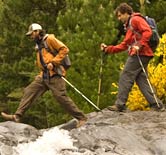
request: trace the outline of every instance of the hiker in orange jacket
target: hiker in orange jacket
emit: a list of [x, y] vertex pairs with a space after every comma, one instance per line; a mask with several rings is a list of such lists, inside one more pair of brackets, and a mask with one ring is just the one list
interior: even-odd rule
[[[120, 20], [124, 24], [126, 32], [125, 36], [123, 40], [120, 44], [114, 46], [112, 45], [107, 45], [103, 43], [101, 45], [101, 50], [106, 53], [111, 54], [121, 52], [127, 50], [129, 55], [122, 72], [119, 81], [119, 86], [117, 98], [115, 105], [109, 107], [110, 110], [122, 111], [126, 109], [126, 103], [130, 92], [133, 85], [135, 81], [144, 96], [148, 102], [150, 107], [157, 109], [163, 108], [162, 107], [162, 101], [159, 99], [156, 100], [153, 93], [147, 80], [147, 78], [138, 59], [138, 56], [142, 62], [143, 66], [145, 69], [145, 71], [147, 71], [147, 67], [149, 62], [152, 58], [154, 56], [153, 52], [148, 43], [149, 40], [152, 34], [152, 31], [150, 27], [143, 17], [141, 17], [139, 13], [134, 13], [132, 7], [125, 3], [122, 3], [116, 8], [115, 13], [119, 21]], [[160, 107], [158, 107], [156, 101], [159, 103]], [[138, 32], [140, 33], [135, 33]]]
[[[65, 68], [61, 65], [60, 65], [62, 61], [68, 53], [69, 51], [68, 47], [63, 43], [56, 38], [53, 34], [45, 34], [45, 32], [39, 24], [35, 23], [34, 23], [29, 26], [29, 31], [25, 34], [28, 36], [33, 40], [34, 40], [36, 44], [37, 58], [37, 64], [41, 71], [40, 73], [34, 80], [30, 85], [25, 88], [23, 97], [22, 98], [19, 106], [16, 111], [14, 115], [10, 115], [3, 112], [1, 114], [4, 119], [13, 121], [18, 122], [20, 122], [21, 118], [24, 114], [30, 107], [36, 99], [48, 90], [51, 90], [54, 97], [66, 111], [79, 121], [77, 121], [77, 123], [76, 127], [78, 127], [82, 125], [86, 122], [87, 119], [85, 115], [78, 108], [71, 99], [67, 96], [65, 82], [61, 77], [58, 72], [58, 69], [62, 70], [61, 71], [61, 75], [65, 76], [66, 72]], [[56, 56], [55, 54], [50, 51], [54, 51], [55, 49], [57, 52]], [[45, 43], [46, 43], [49, 49], [47, 49]]]

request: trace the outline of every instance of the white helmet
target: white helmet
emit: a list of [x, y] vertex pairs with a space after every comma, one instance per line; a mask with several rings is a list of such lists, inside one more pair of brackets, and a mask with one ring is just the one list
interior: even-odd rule
[[38, 23], [34, 23], [30, 25], [27, 33], [25, 34], [27, 35], [31, 35], [33, 31], [38, 30], [42, 30], [42, 29], [41, 25], [37, 24]]

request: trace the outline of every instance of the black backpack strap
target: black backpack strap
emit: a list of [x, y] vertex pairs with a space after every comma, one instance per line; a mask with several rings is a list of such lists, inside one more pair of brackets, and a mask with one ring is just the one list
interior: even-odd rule
[[46, 79], [50, 80], [50, 76], [49, 71], [47, 68], [47, 64], [45, 63], [43, 58], [42, 51], [43, 46], [39, 44], [36, 44], [37, 48], [38, 46], [39, 56], [40, 62], [44, 69], [43, 72], [43, 78]]
[[39, 53], [39, 56], [40, 62], [42, 65], [45, 70], [47, 67], [47, 66], [44, 62], [44, 60], [42, 54], [42, 48], [38, 43], [37, 45]]

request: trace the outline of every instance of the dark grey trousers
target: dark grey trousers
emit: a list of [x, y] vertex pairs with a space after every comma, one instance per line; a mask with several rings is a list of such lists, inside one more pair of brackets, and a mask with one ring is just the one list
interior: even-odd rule
[[86, 119], [85, 115], [81, 112], [71, 99], [67, 96], [66, 91], [65, 81], [62, 78], [58, 77], [51, 78], [50, 81], [46, 80], [41, 79], [43, 78], [38, 77], [28, 86], [25, 88], [23, 97], [17, 110], [15, 113], [16, 114], [22, 116], [29, 108], [35, 101], [35, 100], [48, 90], [52, 90], [51, 91], [54, 97], [66, 111], [70, 114], [75, 118], [79, 120], [83, 120]]
[[[154, 96], [151, 90], [144, 72], [143, 71], [140, 64], [137, 56], [135, 55], [133, 56], [129, 56], [126, 62], [123, 70], [120, 76], [119, 83], [119, 88], [116, 102], [114, 103], [117, 105], [125, 105], [127, 101], [128, 97], [134, 83], [135, 81], [138, 86], [140, 90], [150, 105], [156, 103]], [[147, 68], [148, 64], [152, 57], [142, 56], [140, 56], [140, 58], [145, 69], [145, 70], [147, 74]], [[162, 103], [162, 101], [157, 98], [158, 102], [158, 103]]]

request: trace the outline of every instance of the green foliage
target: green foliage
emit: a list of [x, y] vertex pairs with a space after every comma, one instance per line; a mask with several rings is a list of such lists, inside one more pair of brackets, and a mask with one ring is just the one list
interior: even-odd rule
[[162, 0], [157, 0], [152, 3], [146, 5], [146, 14], [154, 18], [155, 18], [155, 19], [157, 22], [158, 30], [160, 35], [164, 34], [166, 32], [165, 28], [166, 22], [166, 10], [165, 12], [166, 5], [166, 1]]
[[[100, 44], [103, 42], [110, 44], [114, 42], [114, 40], [118, 40], [117, 35], [119, 30], [115, 29], [116, 25], [113, 14], [113, 3], [107, 0], [103, 1], [96, 0], [90, 1], [73, 1], [67, 0], [67, 8], [65, 13], [63, 12], [58, 16], [58, 20], [60, 37], [66, 42], [70, 49], [70, 56], [72, 60], [73, 66], [69, 71], [68, 75], [68, 79], [80, 89], [89, 98], [96, 104], [97, 99], [98, 83], [99, 78], [100, 58], [101, 53], [100, 48]], [[102, 90], [100, 107], [103, 108], [108, 105], [108, 99], [111, 105], [113, 98], [109, 93], [111, 88], [110, 82], [117, 77], [117, 75], [110, 71], [115, 68], [119, 65], [119, 60], [123, 60], [123, 57], [111, 56], [110, 57], [106, 56], [107, 61], [105, 62], [103, 67], [102, 86]], [[73, 98], [83, 106], [82, 110], [83, 109], [87, 109], [87, 105], [84, 100], [80, 98], [80, 96], [74, 93]], [[89, 106], [89, 111], [93, 110], [92, 106]], [[112, 64], [116, 61], [115, 65]]]
[[[30, 24], [34, 22], [37, 22], [50, 31], [56, 32], [56, 18], [60, 9], [64, 8], [65, 4], [64, 0], [59, 1], [59, 0], [50, 1], [46, 0], [42, 1], [36, 0], [24, 0], [26, 1], [18, 0], [15, 3], [11, 0], [7, 0], [3, 2], [3, 8], [1, 11], [1, 16], [0, 29], [1, 27], [0, 36], [0, 51], [1, 49], [0, 56], [0, 60], [1, 64], [0, 69], [0, 95], [1, 105], [6, 101], [6, 106], [1, 107], [1, 109], [9, 112], [14, 113], [21, 98], [17, 98], [16, 96], [11, 96], [11, 94], [19, 94], [17, 88], [21, 88], [27, 86], [31, 82], [38, 71], [37, 70], [34, 63], [36, 54], [33, 47], [34, 43], [29, 41], [25, 34], [27, 31]], [[33, 113], [31, 118], [35, 117], [40, 118], [40, 122], [42, 122], [42, 118], [38, 117], [38, 110], [44, 111], [40, 105], [38, 109], [34, 107], [34, 111], [27, 111]], [[42, 124], [32, 121], [32, 125], [36, 126], [40, 126]], [[16, 103], [11, 100], [20, 100]], [[16, 104], [17, 106], [11, 106]], [[14, 91], [15, 93], [11, 93]]]
[[[34, 44], [25, 36], [29, 25], [34, 22], [41, 24], [48, 33], [53, 33], [70, 48], [70, 55], [72, 62], [72, 66], [69, 70], [66, 78], [84, 94], [96, 104], [98, 93], [98, 86], [99, 78], [102, 78], [100, 101], [100, 107], [101, 109], [113, 103], [116, 97], [110, 94], [115, 88], [110, 84], [118, 80], [120, 67], [127, 55], [123, 53], [115, 55], [111, 55], [105, 56], [104, 61], [102, 76], [99, 76], [100, 62], [101, 55], [100, 46], [102, 42], [115, 45], [121, 41], [123, 37], [123, 28], [114, 16], [113, 12], [119, 3], [124, 2], [131, 4], [135, 11], [139, 11], [140, 8], [139, 1], [136, 2], [131, 0], [122, 1], [98, 0], [44, 0], [19, 0], [15, 1], [11, 0], [2, 1], [0, 1], [0, 58], [0, 101], [1, 99], [0, 109], [12, 113], [14, 113], [20, 101], [23, 88], [31, 82], [38, 71], [34, 62], [36, 54], [33, 49]], [[37, 100], [31, 109], [30, 108], [23, 119], [27, 123], [33, 125], [39, 128], [44, 128], [53, 126], [65, 122], [72, 118], [59, 106], [48, 91], [44, 96]], [[160, 34], [165, 31], [165, 13], [164, 9], [165, 4], [164, 0], [156, 1], [146, 4], [147, 8], [146, 13], [157, 19]], [[78, 106], [81, 109], [86, 113], [90, 112], [95, 110], [90, 104], [77, 93], [74, 89], [67, 85], [68, 94]]]

